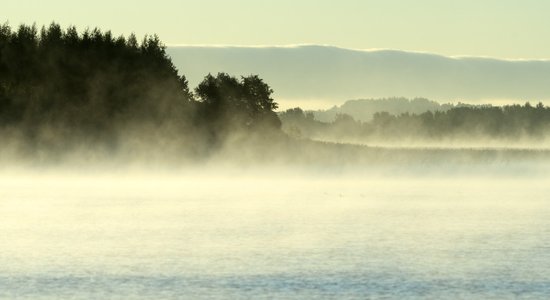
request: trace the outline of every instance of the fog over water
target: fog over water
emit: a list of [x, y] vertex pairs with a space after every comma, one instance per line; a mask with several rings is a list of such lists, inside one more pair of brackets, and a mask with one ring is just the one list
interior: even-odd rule
[[452, 164], [439, 164], [437, 172], [429, 172], [429, 167], [386, 168], [386, 172], [365, 171], [367, 166], [328, 169], [322, 166], [302, 168], [283, 167], [215, 168], [188, 169], [183, 171], [119, 170], [88, 172], [45, 169], [39, 172], [19, 169], [1, 173], [0, 182], [0, 298], [36, 299], [143, 298], [369, 298], [455, 298], [494, 299], [542, 297], [550, 292], [550, 251], [550, 208], [547, 197], [550, 192], [548, 173], [534, 170], [549, 165], [541, 159], [540, 164], [482, 163], [456, 172]]
[[[289, 299], [353, 299], [376, 298], [407, 299], [443, 298], [486, 299], [543, 298], [550, 294], [550, 191], [548, 135], [550, 131], [550, 108], [541, 103], [496, 107], [462, 106], [417, 115], [365, 110], [371, 121], [357, 122], [349, 115], [335, 114], [332, 123], [324, 123], [298, 108], [280, 114], [275, 90], [300, 96], [310, 92], [331, 96], [343, 94], [333, 86], [371, 97], [404, 89], [413, 94], [431, 90], [436, 101], [451, 94], [461, 97], [535, 97], [542, 101], [548, 95], [550, 62], [496, 61], [393, 52], [360, 52], [327, 47], [299, 47], [267, 49], [285, 55], [285, 62], [244, 55], [253, 63], [268, 61], [271, 71], [276, 64], [292, 85], [300, 85], [300, 91], [284, 88], [266, 71], [266, 80], [243, 69], [215, 69], [201, 81], [190, 83], [171, 60], [158, 36], [149, 36], [139, 44], [135, 36], [113, 38], [111, 31], [89, 30], [79, 34], [75, 27], [64, 29], [54, 23], [40, 31], [34, 26], [0, 27], [0, 113], [0, 299]], [[371, 95], [346, 83], [346, 67], [364, 59], [371, 64], [392, 62], [393, 70], [378, 79], [390, 83]], [[341, 58], [330, 58], [332, 69], [315, 64], [329, 53]], [[405, 84], [391, 75], [401, 69], [400, 78], [428, 80]], [[307, 75], [321, 68], [333, 81]], [[364, 88], [364, 69], [360, 67], [354, 83]], [[498, 74], [494, 81], [470, 85], [488, 74]], [[183, 49], [212, 56], [216, 49]], [[195, 69], [183, 67], [190, 80], [197, 80]], [[456, 77], [441, 76], [440, 70], [454, 70]], [[424, 69], [426, 61], [442, 63], [433, 69]], [[425, 99], [414, 103], [441, 107]], [[293, 60], [303, 72], [292, 73]], [[516, 87], [505, 84], [519, 78]], [[228, 59], [240, 67], [235, 56]], [[319, 86], [334, 92], [328, 95]], [[429, 73], [416, 72], [415, 66]]]

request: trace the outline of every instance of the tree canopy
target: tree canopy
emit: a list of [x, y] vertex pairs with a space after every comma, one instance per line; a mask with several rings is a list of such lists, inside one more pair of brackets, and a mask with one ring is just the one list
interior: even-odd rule
[[238, 79], [225, 73], [218, 73], [216, 77], [210, 74], [205, 77], [195, 90], [195, 92], [201, 104], [201, 112], [204, 119], [209, 121], [215, 126], [216, 130], [222, 130], [221, 126], [228, 127], [231, 129], [255, 129], [267, 127], [279, 128], [281, 124], [277, 116], [274, 111], [278, 106], [271, 97], [273, 90], [261, 79], [256, 75], [252, 75]]

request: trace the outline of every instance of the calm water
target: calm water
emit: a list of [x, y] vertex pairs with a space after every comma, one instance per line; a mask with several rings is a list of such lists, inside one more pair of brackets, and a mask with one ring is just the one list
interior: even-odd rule
[[41, 299], [224, 298], [228, 299], [243, 298], [439, 298], [466, 299], [547, 298], [550, 294], [550, 182], [543, 178], [473, 178], [466, 176], [442, 178], [364, 177], [329, 178], [301, 177], [221, 176], [216, 177], [170, 176], [88, 176], [27, 176], [3, 176], [0, 185], [0, 299]]

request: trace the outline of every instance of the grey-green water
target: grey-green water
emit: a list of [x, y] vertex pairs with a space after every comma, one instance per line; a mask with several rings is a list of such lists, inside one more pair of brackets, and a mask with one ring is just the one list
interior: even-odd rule
[[427, 177], [325, 176], [321, 178], [312, 176], [206, 176], [167, 176], [3, 176], [0, 185], [0, 299], [69, 299], [274, 298], [307, 298], [484, 299], [547, 298], [550, 294], [550, 182], [541, 176], [526, 178], [477, 178], [466, 176]]

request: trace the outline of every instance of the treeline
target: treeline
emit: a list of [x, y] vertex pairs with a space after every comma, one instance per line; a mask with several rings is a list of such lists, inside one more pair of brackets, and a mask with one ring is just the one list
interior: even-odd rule
[[397, 115], [386, 112], [374, 113], [372, 121], [366, 122], [361, 122], [346, 114], [338, 114], [333, 122], [321, 122], [316, 120], [311, 112], [305, 112], [299, 108], [290, 109], [280, 114], [284, 130], [295, 137], [335, 140], [352, 140], [366, 142], [376, 140], [384, 140], [388, 141], [421, 139], [434, 141], [455, 139], [465, 141], [463, 140], [487, 139], [516, 141], [520, 139], [530, 139], [539, 141], [550, 134], [550, 108], [539, 103], [535, 106], [528, 103], [522, 105], [490, 106], [492, 105], [454, 107], [445, 111], [429, 111], [418, 114], [405, 113]]
[[389, 98], [365, 99], [349, 100], [339, 106], [335, 106], [329, 109], [312, 111], [316, 119], [323, 122], [332, 122], [338, 114], [347, 114], [351, 116], [356, 120], [361, 121], [371, 121], [375, 113], [380, 112], [387, 112], [391, 114], [398, 115], [403, 113], [418, 114], [428, 111], [445, 111], [456, 106], [469, 106], [462, 103], [455, 104], [441, 104], [437, 102], [423, 98], [417, 98], [409, 99], [402, 97], [393, 97]]
[[34, 26], [21, 25], [15, 31], [7, 24], [0, 26], [0, 140], [5, 149], [9, 144], [15, 151], [47, 153], [62, 153], [75, 148], [101, 147], [108, 151], [118, 150], [122, 147], [129, 147], [128, 151], [137, 151], [144, 146], [171, 149], [176, 153], [194, 152], [199, 153], [220, 145], [233, 133], [276, 132], [280, 129], [280, 122], [275, 112], [277, 105], [271, 96], [273, 91], [262, 79], [254, 75], [238, 78], [222, 73], [206, 76], [195, 90], [191, 90], [185, 77], [180, 75], [165, 51], [165, 47], [156, 36], [147, 36], [139, 43], [134, 35], [114, 37], [110, 31], [104, 32], [98, 29], [89, 30], [79, 33], [74, 26], [64, 29], [55, 23], [39, 30]]

